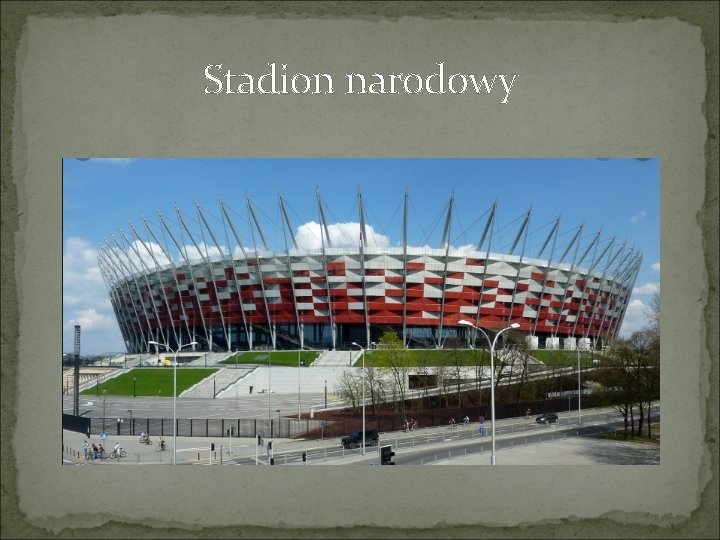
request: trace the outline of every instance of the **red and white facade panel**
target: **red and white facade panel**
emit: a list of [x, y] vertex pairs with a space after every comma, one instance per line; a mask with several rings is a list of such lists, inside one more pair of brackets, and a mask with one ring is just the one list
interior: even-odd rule
[[[468, 319], [478, 326], [493, 329], [517, 322], [531, 336], [592, 338], [617, 335], [637, 273], [637, 262], [612, 271], [589, 271], [564, 263], [553, 266], [547, 261], [477, 251], [447, 256], [444, 250], [422, 250], [410, 248], [366, 248], [358, 251], [330, 248], [324, 252], [298, 250], [253, 254], [245, 259], [208, 259], [150, 269], [127, 276], [112, 270], [121, 264], [103, 264], [114, 308], [129, 350], [143, 350], [148, 340], [173, 343], [190, 339], [228, 350], [257, 343], [259, 332], [275, 338], [278, 326], [286, 338], [334, 346], [339, 338], [338, 327], [403, 329], [422, 328], [428, 331], [458, 332], [458, 320]], [[316, 325], [315, 340], [306, 331]]]

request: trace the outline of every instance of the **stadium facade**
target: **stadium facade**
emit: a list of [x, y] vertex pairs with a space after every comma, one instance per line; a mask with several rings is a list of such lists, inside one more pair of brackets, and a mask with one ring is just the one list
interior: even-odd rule
[[[105, 241], [97, 257], [128, 352], [150, 352], [149, 340], [164, 343], [173, 349], [182, 343], [197, 342], [196, 350], [229, 351], [268, 347], [283, 349], [313, 348], [348, 349], [354, 341], [369, 347], [387, 330], [395, 330], [408, 347], [445, 346], [482, 338], [474, 330], [457, 324], [463, 319], [492, 332], [517, 322], [531, 348], [571, 349], [596, 347], [619, 332], [642, 258], [638, 250], [614, 239], [602, 240], [600, 232], [583, 237], [583, 224], [560, 239], [560, 217], [552, 224], [535, 254], [527, 246], [531, 209], [520, 218], [509, 249], [494, 252], [493, 240], [497, 225], [497, 202], [476, 220], [483, 228], [474, 248], [459, 250], [450, 246], [453, 196], [446, 209], [442, 238], [439, 249], [411, 247], [407, 242], [408, 194], [403, 201], [402, 245], [382, 248], [369, 242], [362, 196], [358, 193], [357, 248], [333, 246], [321, 196], [317, 193], [321, 242], [319, 250], [298, 247], [282, 196], [278, 199], [285, 247], [270, 250], [252, 202], [246, 198], [247, 219], [233, 219], [226, 204], [219, 202], [220, 227], [211, 228], [205, 210], [197, 204], [194, 230], [186, 224], [189, 220], [176, 208], [177, 222], [171, 227], [161, 213], [154, 229], [143, 217], [143, 236], [134, 225]], [[249, 229], [250, 242], [243, 242], [238, 232], [241, 223]]]

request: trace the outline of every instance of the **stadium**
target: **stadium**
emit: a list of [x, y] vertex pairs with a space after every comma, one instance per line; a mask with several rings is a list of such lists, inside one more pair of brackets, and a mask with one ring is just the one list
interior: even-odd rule
[[[586, 233], [582, 224], [561, 233], [560, 216], [534, 235], [535, 245], [529, 239], [532, 208], [509, 224], [499, 224], [497, 201], [479, 216], [472, 216], [479, 235], [472, 245], [452, 248], [454, 194], [442, 212], [442, 237], [437, 248], [408, 246], [408, 193], [398, 206], [402, 209], [401, 242], [393, 246], [375, 243], [361, 194], [357, 193], [357, 223], [328, 223], [322, 197], [316, 193], [319, 246], [308, 247], [297, 241], [283, 197], [278, 196], [279, 247], [271, 246], [254, 204], [246, 197], [246, 213], [240, 216], [221, 201], [212, 215], [196, 203], [194, 215], [183, 214], [177, 207], [172, 221], [159, 213], [154, 226], [143, 216], [142, 226], [121, 230], [103, 245], [97, 258], [128, 353], [150, 352], [150, 340], [173, 348], [196, 341], [195, 350], [219, 352], [260, 349], [349, 349], [355, 342], [371, 348], [388, 329], [397, 333], [407, 348], [461, 346], [481, 337], [458, 322], [465, 319], [481, 329], [499, 330], [517, 322], [529, 348], [572, 349], [598, 348], [619, 332], [642, 259], [639, 250], [615, 238], [603, 239], [600, 232]], [[348, 241], [338, 243], [329, 232], [340, 226]], [[510, 240], [503, 245], [497, 240], [501, 230]]]

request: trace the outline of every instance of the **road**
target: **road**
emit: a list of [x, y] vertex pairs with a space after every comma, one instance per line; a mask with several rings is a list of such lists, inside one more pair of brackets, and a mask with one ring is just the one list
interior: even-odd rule
[[[535, 423], [534, 419], [516, 418], [498, 420], [496, 424], [496, 455], [498, 464], [545, 464], [601, 463], [624, 464], [659, 463], [659, 445], [643, 445], [622, 443], [583, 436], [593, 432], [613, 430], [622, 427], [622, 420], [615, 410], [607, 409], [586, 409], [582, 414], [582, 425], [577, 425], [577, 412], [561, 413], [558, 424], [543, 425]], [[395, 461], [398, 465], [459, 464], [490, 464], [491, 439], [487, 426], [484, 434], [480, 435], [477, 422], [465, 426], [460, 425], [451, 430], [446, 426], [424, 428], [414, 432], [380, 433], [380, 445], [391, 444], [395, 453]], [[247, 465], [268, 464], [267, 439], [259, 448], [255, 439], [246, 438], [178, 437], [176, 454], [177, 464], [224, 464]], [[275, 465], [369, 465], [379, 463], [379, 453], [376, 447], [367, 448], [364, 457], [360, 449], [344, 450], [338, 438], [316, 440], [274, 438], [273, 443]], [[172, 436], [165, 438], [169, 450], [158, 452], [155, 443], [151, 446], [140, 444], [135, 436], [111, 436], [106, 445], [111, 447], [117, 439], [128, 452], [128, 457], [120, 463], [155, 464], [172, 462]], [[97, 462], [85, 462], [82, 458], [83, 434], [64, 432], [65, 458], [67, 463], [101, 463]], [[654, 414], [653, 422], [660, 421], [659, 408]], [[215, 444], [215, 452], [210, 451], [211, 444]], [[302, 462], [303, 451], [308, 459]], [[108, 460], [103, 463], [119, 463]]]

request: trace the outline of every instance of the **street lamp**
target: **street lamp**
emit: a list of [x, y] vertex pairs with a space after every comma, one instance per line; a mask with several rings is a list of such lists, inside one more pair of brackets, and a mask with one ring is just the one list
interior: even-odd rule
[[105, 426], [106, 406], [106, 398], [107, 390], [105, 387], [103, 390], [103, 414], [102, 431], [105, 432]]
[[299, 348], [298, 351], [298, 420], [302, 419], [301, 418], [301, 387], [300, 376], [301, 358], [301, 354], [302, 348]]
[[504, 328], [497, 333], [491, 342], [486, 332], [485, 331], [466, 320], [460, 320], [457, 324], [464, 326], [468, 326], [480, 331], [486, 338], [490, 346], [491, 387], [490, 385], [491, 393], [491, 441], [492, 446], [491, 459], [491, 465], [496, 465], [495, 446], [495, 409], [494, 388], [495, 384], [494, 365], [494, 351], [495, 345], [500, 334], [508, 330], [520, 327], [519, 323], [513, 323], [508, 327]]
[[270, 349], [268, 356], [268, 420], [271, 424], [272, 421], [271, 408], [271, 378], [272, 356], [272, 349]]
[[580, 352], [579, 347], [576, 343], [577, 358], [577, 362], [578, 374], [577, 372], [578, 380], [578, 424], [581, 425], [581, 383]]
[[365, 362], [364, 364], [365, 349], [356, 342], [352, 342], [352, 346], [356, 346], [361, 349], [362, 365], [362, 455], [365, 455], [365, 394]]
[[174, 358], [173, 369], [173, 449], [172, 464], [176, 466], [176, 448], [177, 426], [176, 402], [177, 392], [177, 364], [178, 366], [177, 358], [179, 351], [184, 347], [197, 345], [197, 342], [191, 342], [185, 345], [182, 345], [175, 350], [171, 349], [168, 345], [153, 341], [149, 341], [148, 344], [152, 345], [165, 347], [165, 349], [173, 353]]

